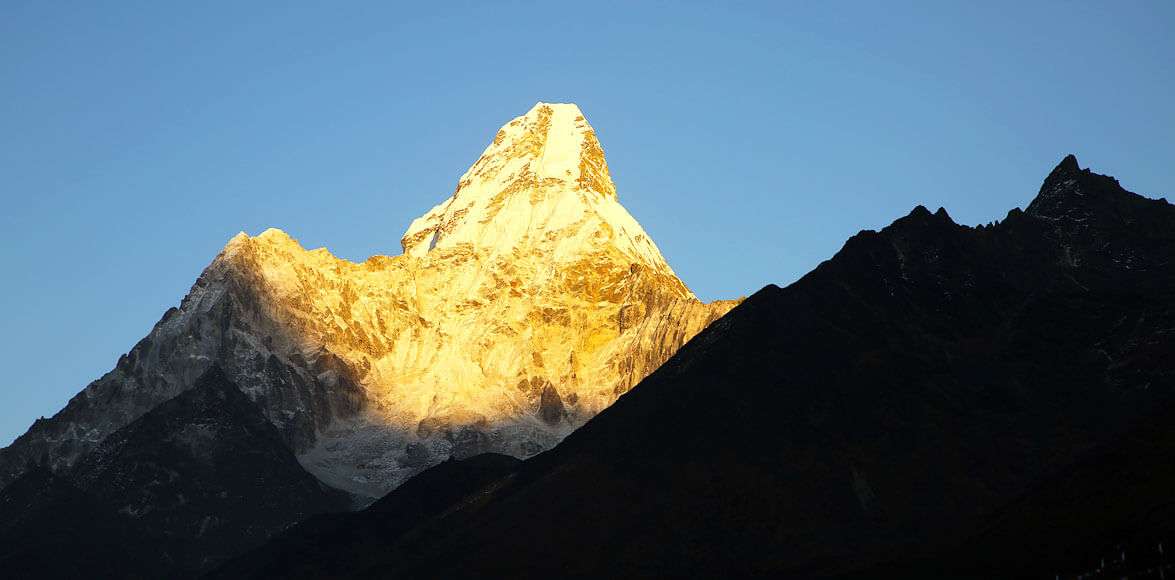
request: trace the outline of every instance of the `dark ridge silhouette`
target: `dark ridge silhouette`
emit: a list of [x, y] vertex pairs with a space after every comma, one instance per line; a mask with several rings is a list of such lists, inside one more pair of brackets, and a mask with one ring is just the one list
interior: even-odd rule
[[463, 460], [450, 460], [426, 470], [362, 512], [351, 514], [326, 514], [313, 517], [278, 536], [256, 551], [230, 562], [211, 574], [210, 578], [318, 578], [345, 577], [352, 568], [355, 560], [362, 560], [426, 521], [437, 520], [442, 527], [447, 512], [457, 506], [483, 501], [495, 485], [501, 485], [522, 461], [512, 457], [498, 454], [483, 454]]
[[0, 570], [6, 578], [84, 578], [155, 577], [166, 571], [153, 560], [144, 561], [133, 557], [146, 546], [159, 541], [141, 526], [123, 520], [114, 509], [78, 488], [66, 479], [56, 476], [44, 464], [33, 464], [16, 480], [0, 491]]
[[67, 473], [55, 475], [43, 464], [31, 469], [0, 492], [0, 569], [6, 574], [19, 570], [15, 577], [191, 577], [232, 555], [258, 545], [274, 533], [315, 513], [344, 509], [350, 497], [325, 487], [303, 470], [274, 427], [215, 365], [189, 390], [164, 403], [106, 438]]
[[[1041, 577], [1088, 572], [1122, 542], [1148, 545], [1170, 530], [1171, 413], [1175, 376], [1175, 207], [1127, 192], [1114, 179], [1084, 171], [1070, 155], [1050, 175], [1026, 211], [1012, 210], [1002, 222], [972, 229], [921, 206], [880, 232], [864, 231], [848, 240], [839, 253], [788, 288], [765, 287], [695, 338], [655, 373], [558, 446], [447, 506], [442, 517], [416, 517], [411, 528], [364, 541], [378, 548], [331, 547], [306, 553], [282, 551], [282, 571], [294, 577], [313, 575], [322, 560], [345, 564], [329, 571], [333, 577], [885, 577]], [[410, 503], [407, 486], [388, 495], [385, 505]], [[378, 519], [374, 512], [331, 520], [338, 530], [353, 518]], [[233, 564], [266, 559], [264, 551], [245, 555]]]

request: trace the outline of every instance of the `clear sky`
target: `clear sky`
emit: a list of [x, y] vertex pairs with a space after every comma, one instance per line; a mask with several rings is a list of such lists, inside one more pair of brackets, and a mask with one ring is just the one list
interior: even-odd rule
[[917, 205], [944, 206], [961, 223], [987, 222], [1029, 202], [1047, 172], [1067, 153], [1139, 193], [1169, 197], [1175, 184], [1175, 2], [919, 2], [623, 3], [237, 2], [50, 2], [6, 0], [0, 8], [0, 329], [0, 446], [109, 369], [187, 289], [232, 234], [281, 227], [309, 247], [325, 246], [351, 260], [399, 252], [398, 240], [410, 221], [447, 196], [499, 127], [540, 100], [578, 103], [601, 137], [623, 203], [648, 231], [682, 279], [704, 299], [747, 295], [767, 283], [788, 284], [831, 255], [857, 230], [880, 228]]

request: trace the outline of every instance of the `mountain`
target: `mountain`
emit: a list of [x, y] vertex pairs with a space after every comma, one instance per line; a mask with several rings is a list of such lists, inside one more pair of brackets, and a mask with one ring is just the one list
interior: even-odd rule
[[127, 556], [138, 552], [140, 546], [150, 545], [156, 540], [133, 522], [120, 517], [117, 510], [100, 502], [65, 479], [56, 475], [44, 465], [32, 464], [22, 476], [0, 491], [0, 564], [7, 578], [158, 577], [164, 572], [153, 560], [146, 561]]
[[[698, 335], [642, 382], [554, 448], [455, 501], [438, 516], [419, 516], [412, 528], [365, 540], [380, 547], [359, 552], [338, 546], [306, 556], [277, 544], [229, 562], [221, 573], [247, 577], [278, 559], [288, 577], [311, 577], [316, 561], [347, 561], [335, 577], [986, 577], [1048, 577], [1123, 571], [1126, 547], [1155, 574], [1156, 548], [1175, 526], [1170, 504], [1175, 358], [1175, 206], [1125, 191], [1116, 180], [1081, 169], [1070, 155], [1050, 174], [1026, 211], [1012, 210], [1003, 221], [977, 227], [958, 226], [945, 211], [919, 208], [880, 231], [862, 231], [816, 269], [789, 287], [766, 286]], [[384, 501], [405, 501], [408, 493], [400, 489]], [[306, 522], [296, 533], [313, 534], [314, 522]], [[342, 517], [378, 519], [373, 513]]]
[[85, 388], [52, 418], [39, 420], [0, 455], [0, 486], [18, 477], [29, 462], [45, 460], [53, 471], [66, 471], [118, 429], [187, 389], [214, 364], [253, 401], [308, 470], [334, 487], [375, 498], [444, 458], [495, 452], [524, 458], [549, 448], [661, 364], [688, 339], [734, 306], [735, 300], [702, 304], [674, 274], [651, 239], [620, 204], [598, 139], [576, 105], [541, 103], [503, 127], [449, 198], [412, 223], [402, 241], [402, 256], [374, 256], [360, 264], [337, 258], [322, 248], [308, 251], [279, 229], [234, 237], [204, 271], [178, 308], [170, 309], [144, 339], [119, 360], [114, 369]]
[[511, 475], [521, 461], [510, 456], [486, 453], [462, 460], [450, 459], [421, 473], [390, 494], [358, 513], [318, 515], [295, 526], [246, 556], [232, 561], [209, 574], [213, 578], [316, 578], [345, 577], [355, 564], [428, 520], [443, 519], [453, 506], [468, 502], [477, 502], [484, 489]]
[[14, 577], [189, 577], [239, 552], [262, 543], [268, 536], [314, 514], [345, 509], [351, 504], [348, 495], [325, 487], [302, 468], [275, 428], [215, 365], [196, 381], [195, 386], [114, 432], [65, 473], [54, 473], [44, 465], [35, 465], [0, 492], [0, 566]]

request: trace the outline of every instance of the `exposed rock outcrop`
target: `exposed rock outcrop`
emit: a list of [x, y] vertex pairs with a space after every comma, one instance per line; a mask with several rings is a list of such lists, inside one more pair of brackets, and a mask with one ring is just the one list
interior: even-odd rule
[[503, 127], [449, 198], [412, 223], [402, 240], [403, 256], [373, 256], [361, 264], [337, 258], [322, 248], [309, 251], [279, 229], [234, 237], [201, 276], [179, 308], [170, 310], [149, 334], [106, 375], [86, 388], [52, 419], [40, 421], [0, 455], [0, 485], [17, 475], [29, 459], [47, 458], [55, 469], [67, 467], [115, 430], [185, 389], [214, 362], [256, 403], [309, 470], [333, 486], [376, 497], [443, 458], [492, 451], [524, 458], [552, 446], [659, 366], [693, 335], [734, 306], [736, 300], [702, 304], [675, 275], [650, 238], [620, 204], [596, 135], [575, 105], [541, 103]]

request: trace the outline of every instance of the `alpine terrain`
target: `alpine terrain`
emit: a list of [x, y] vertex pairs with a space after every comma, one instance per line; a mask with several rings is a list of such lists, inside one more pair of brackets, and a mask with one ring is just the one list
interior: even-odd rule
[[[201, 275], [178, 307], [167, 311], [147, 336], [51, 418], [39, 420], [0, 455], [0, 489], [26, 474], [93, 497], [123, 497], [107, 491], [109, 469], [136, 470], [134, 457], [152, 437], [213, 447], [258, 426], [245, 418], [257, 412], [300, 465], [329, 487], [349, 492], [357, 504], [369, 503], [423, 470], [451, 457], [462, 458], [492, 452], [525, 459], [551, 447], [654, 370], [694, 335], [734, 306], [736, 300], [702, 304], [678, 278], [651, 239], [621, 205], [596, 134], [575, 104], [539, 104], [501, 128], [475, 164], [460, 178], [452, 195], [412, 223], [402, 239], [402, 256], [373, 256], [360, 264], [340, 259], [323, 249], [307, 250], [280, 229], [233, 237]], [[236, 421], [233, 428], [198, 428], [151, 414], [177, 406], [206, 375], [235, 395], [213, 399]], [[145, 533], [176, 534], [180, 519], [156, 517], [192, 500], [191, 490], [163, 488], [159, 495], [135, 496], [109, 510], [137, 522], [153, 519]], [[228, 513], [240, 500], [231, 490], [201, 495], [200, 510], [211, 517], [195, 521], [200, 537], [226, 534], [219, 524], [252, 537], [301, 519], [297, 509], [270, 523], [245, 531]], [[306, 484], [284, 464], [264, 477], [274, 486]], [[328, 488], [305, 509], [319, 512], [336, 504]], [[205, 564], [179, 553], [170, 559], [192, 570]], [[161, 465], [164, 483], [185, 472], [175, 465]], [[208, 455], [205, 475], [228, 466]], [[43, 488], [28, 481], [19, 490]]]
[[[1165, 577], [1175, 571], [1163, 550], [1175, 546], [1175, 462], [1175, 206], [1126, 191], [1115, 179], [1082, 169], [1071, 155], [1054, 169], [1026, 210], [1014, 209], [1000, 222], [970, 228], [920, 206], [880, 231], [863, 231], [814, 271], [787, 287], [766, 286], [702, 332], [651, 375], [551, 451], [518, 464], [487, 459], [449, 462], [420, 478], [485, 484], [404, 486], [362, 513], [308, 519], [258, 550], [220, 567], [217, 577], [499, 577], [1076, 578]], [[397, 504], [422, 506], [393, 518], [380, 510]]]
[[0, 566], [9, 578], [173, 578], [194, 575], [247, 548], [259, 545], [274, 533], [317, 513], [345, 510], [351, 501], [347, 494], [326, 487], [301, 467], [274, 427], [215, 365], [184, 393], [152, 409], [102, 441], [66, 473], [53, 473], [45, 464], [32, 464], [24, 474], [0, 491]]

